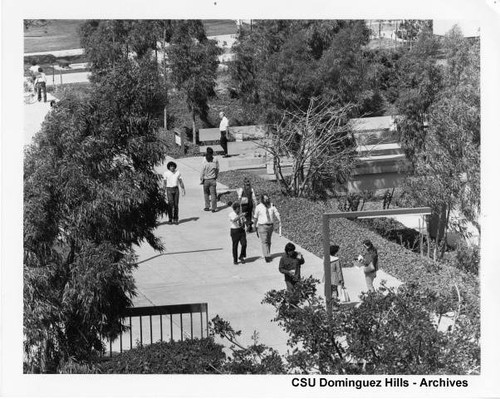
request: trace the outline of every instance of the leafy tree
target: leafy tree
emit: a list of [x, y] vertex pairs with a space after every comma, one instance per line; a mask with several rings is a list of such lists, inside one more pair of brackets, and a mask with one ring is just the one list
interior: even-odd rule
[[232, 48], [236, 55], [236, 59], [231, 67], [231, 75], [240, 97], [247, 103], [259, 103], [267, 116], [267, 120], [274, 123], [279, 120], [281, 112], [298, 107], [303, 110], [307, 109], [311, 96], [317, 96], [337, 101], [340, 106], [350, 103], [361, 104], [372, 94], [370, 82], [365, 79], [366, 65], [363, 59], [362, 46], [368, 42], [368, 30], [363, 21], [347, 21], [269, 20], [256, 22], [251, 32], [241, 31], [237, 44]]
[[[408, 187], [418, 201], [430, 204], [446, 225], [448, 224], [451, 210], [457, 210], [479, 229], [480, 189], [480, 118], [479, 69], [479, 43], [466, 41], [458, 30], [454, 29], [446, 37], [443, 44], [446, 60], [440, 73], [442, 83], [431, 89], [432, 95], [425, 89], [414, 92], [413, 101], [414, 105], [400, 108], [403, 115], [402, 122], [398, 125], [403, 135], [406, 151], [413, 163], [414, 168], [408, 183]], [[428, 128], [423, 127], [424, 117], [428, 123]], [[429, 81], [423, 84], [430, 88], [433, 84]]]
[[206, 38], [202, 29], [201, 21], [179, 22], [171, 39], [171, 44], [167, 51], [171, 70], [171, 78], [176, 89], [184, 91], [186, 95], [188, 108], [191, 114], [193, 130], [193, 142], [196, 142], [196, 116], [199, 116], [203, 121], [208, 122], [208, 100], [215, 95], [215, 88], [217, 75], [218, 57], [220, 51], [215, 42]]
[[154, 166], [164, 159], [165, 150], [155, 133], [156, 117], [165, 102], [155, 60], [123, 61], [101, 77], [87, 98], [67, 96], [51, 111], [34, 141], [25, 154], [24, 201], [24, 328], [26, 357], [32, 371], [55, 372], [59, 364], [73, 358], [77, 361], [89, 361], [102, 347], [102, 338], [116, 336], [123, 328], [119, 319], [123, 310], [130, 305], [136, 289], [132, 274], [135, 267], [134, 246], [146, 240], [155, 250], [163, 250], [163, 243], [153, 234], [159, 215], [166, 211], [165, 201]]
[[[277, 312], [275, 320], [290, 334], [289, 345], [292, 349], [291, 354], [287, 356], [288, 369], [304, 373], [341, 374], [433, 374], [450, 373], [463, 374], [474, 370], [479, 363], [478, 351], [479, 347], [477, 339], [471, 339], [471, 334], [465, 334], [467, 327], [459, 322], [460, 328], [446, 332], [437, 331], [435, 317], [456, 308], [457, 304], [441, 296], [412, 284], [400, 287], [397, 292], [383, 287], [379, 291], [365, 295], [359, 307], [334, 306], [333, 317], [328, 317], [322, 300], [316, 296], [315, 280], [309, 278], [301, 282], [297, 292], [290, 294], [285, 291], [269, 291], [263, 302], [274, 306]], [[451, 355], [459, 350], [464, 357]], [[298, 306], [288, 305], [298, 300]], [[468, 338], [464, 340], [460, 339], [464, 333]]]

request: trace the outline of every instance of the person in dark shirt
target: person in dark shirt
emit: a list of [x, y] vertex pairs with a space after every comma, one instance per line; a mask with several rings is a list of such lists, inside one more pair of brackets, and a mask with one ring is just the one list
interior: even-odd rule
[[301, 266], [305, 262], [303, 256], [299, 253], [295, 251], [296, 247], [293, 243], [290, 242], [285, 245], [285, 254], [281, 257], [279, 265], [279, 270], [285, 277], [285, 281], [286, 287], [289, 292], [293, 292], [295, 284], [300, 280], [300, 276]]

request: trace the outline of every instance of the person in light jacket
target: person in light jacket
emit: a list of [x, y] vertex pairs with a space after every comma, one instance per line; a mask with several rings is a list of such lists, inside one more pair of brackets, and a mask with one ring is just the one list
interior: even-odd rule
[[266, 194], [261, 195], [261, 203], [255, 208], [254, 219], [254, 223], [257, 229], [257, 236], [260, 238], [262, 246], [262, 250], [265, 261], [268, 263], [272, 261], [270, 254], [271, 248], [271, 239], [274, 228], [274, 223], [276, 220], [279, 224], [279, 234], [281, 237], [281, 217], [276, 207], [271, 202], [270, 197]]

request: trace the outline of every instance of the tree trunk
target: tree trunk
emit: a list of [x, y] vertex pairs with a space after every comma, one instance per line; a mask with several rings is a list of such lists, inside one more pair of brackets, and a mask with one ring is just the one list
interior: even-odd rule
[[194, 109], [192, 111], [192, 124], [193, 140], [193, 144], [196, 144], [196, 124], [195, 117], [196, 117]]

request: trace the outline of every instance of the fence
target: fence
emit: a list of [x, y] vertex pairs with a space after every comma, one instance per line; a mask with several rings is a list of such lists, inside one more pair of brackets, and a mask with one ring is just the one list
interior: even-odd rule
[[105, 350], [105, 354], [109, 352], [109, 356], [112, 357], [114, 344], [118, 340], [119, 354], [125, 350], [129, 350], [139, 345], [161, 341], [171, 341], [188, 339], [198, 337], [208, 337], [208, 303], [196, 303], [194, 304], [185, 304], [161, 306], [141, 307], [128, 308], [123, 316], [126, 331], [120, 334], [118, 338], [113, 341], [107, 341], [108, 348]]

